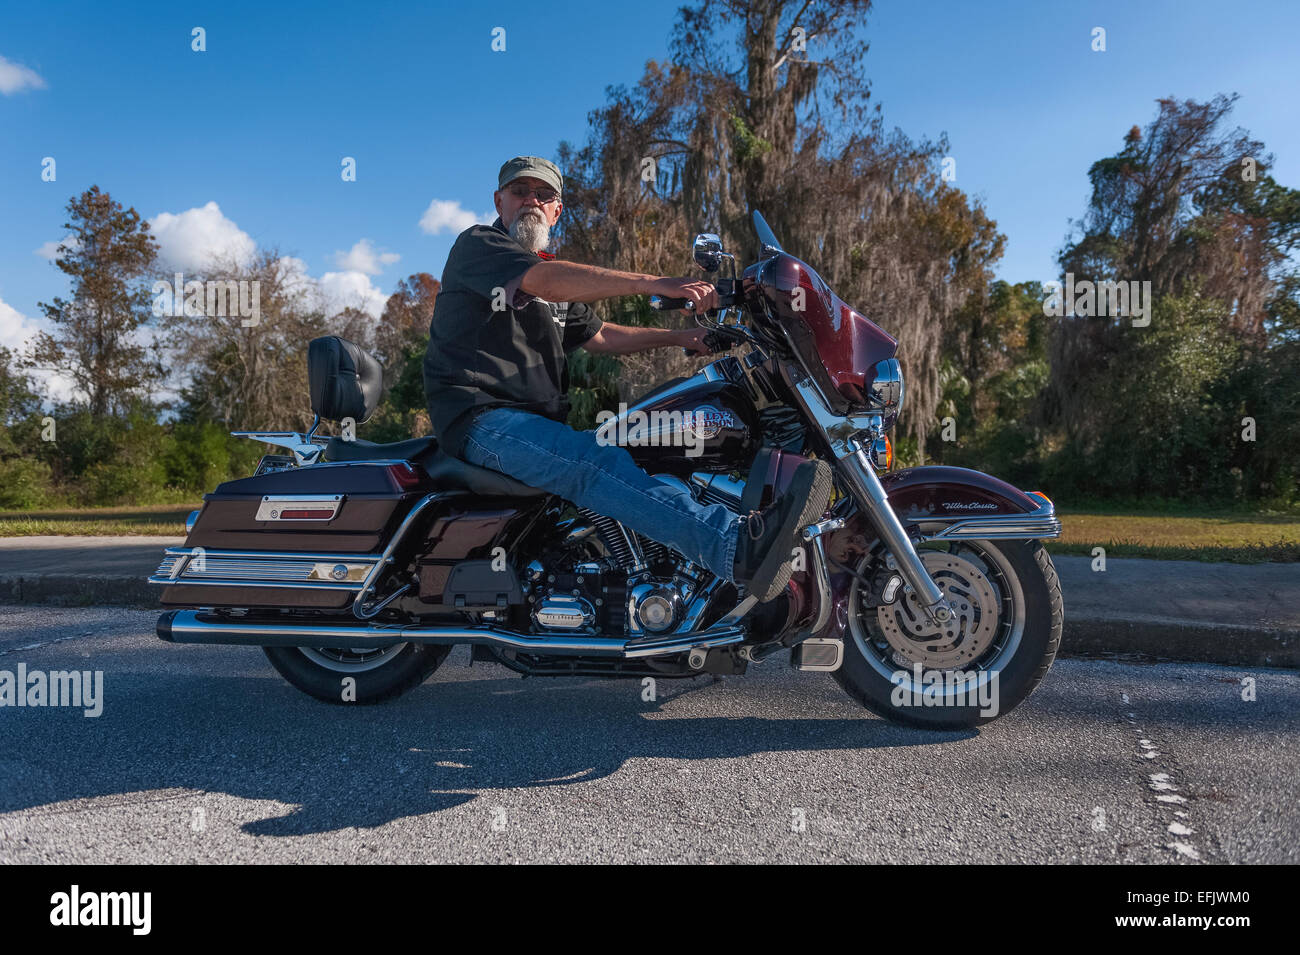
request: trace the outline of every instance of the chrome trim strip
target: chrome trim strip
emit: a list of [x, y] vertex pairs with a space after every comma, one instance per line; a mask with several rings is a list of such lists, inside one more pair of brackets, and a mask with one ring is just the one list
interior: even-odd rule
[[147, 583], [160, 585], [199, 586], [219, 586], [245, 588], [294, 589], [315, 590], [330, 590], [356, 592], [360, 589], [360, 584], [338, 584], [320, 581], [277, 581], [255, 580], [240, 578], [211, 578], [199, 579], [179, 578], [175, 579], [153, 576], [147, 579]]
[[1050, 502], [1046, 502], [1034, 511], [1011, 515], [991, 515], [958, 520], [934, 534], [924, 536], [922, 540], [1055, 538], [1060, 536], [1062, 528], [1060, 520], [1055, 516], [1054, 507]]
[[715, 623], [715, 627], [733, 627], [758, 603], [756, 595], [749, 594], [742, 600], [725, 616]]
[[[293, 552], [234, 551], [196, 548], [166, 548], [162, 562], [146, 583], [166, 586], [177, 585], [340, 590], [355, 592], [363, 585], [357, 581], [343, 582], [327, 581], [310, 578], [317, 564], [372, 565], [381, 559], [372, 554], [318, 554]], [[204, 570], [187, 573], [194, 560], [202, 556]]]
[[201, 547], [173, 547], [165, 549], [164, 554], [170, 556], [194, 557], [201, 553], [205, 558], [220, 557], [225, 558], [232, 557], [274, 560], [309, 560], [317, 562], [369, 563], [380, 560], [378, 555], [367, 553], [332, 553], [213, 549]]

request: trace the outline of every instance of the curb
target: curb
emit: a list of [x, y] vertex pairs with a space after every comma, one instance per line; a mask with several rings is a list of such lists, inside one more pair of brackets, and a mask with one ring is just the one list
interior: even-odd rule
[[1087, 618], [1072, 620], [1067, 617], [1060, 652], [1064, 656], [1136, 655], [1162, 662], [1189, 662], [1239, 666], [1261, 666], [1285, 668], [1300, 668], [1300, 633], [1288, 630], [1227, 624], [1209, 624], [1195, 621], [1159, 622], [1118, 618]]
[[[1282, 629], [1164, 619], [1128, 619], [1120, 617], [1067, 618], [1059, 656], [1138, 656], [1155, 661], [1204, 663], [1235, 666], [1258, 666], [1300, 669], [1300, 632]], [[161, 611], [160, 588], [147, 584], [142, 576], [127, 575], [99, 576], [79, 575], [39, 574], [32, 575], [0, 577], [0, 604], [40, 604], [62, 606], [116, 606]]]
[[101, 576], [46, 574], [0, 577], [0, 604], [40, 604], [62, 606], [120, 606], [141, 609], [162, 609], [159, 600], [162, 588], [148, 584], [141, 576], [129, 575]]

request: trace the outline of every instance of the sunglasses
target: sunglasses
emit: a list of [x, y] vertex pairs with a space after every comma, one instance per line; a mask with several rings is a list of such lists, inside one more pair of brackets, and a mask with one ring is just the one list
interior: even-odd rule
[[552, 189], [544, 187], [540, 188], [533, 188], [521, 183], [513, 183], [507, 187], [509, 192], [516, 198], [525, 199], [530, 195], [535, 196], [540, 203], [546, 204], [554, 201], [559, 197], [559, 193]]

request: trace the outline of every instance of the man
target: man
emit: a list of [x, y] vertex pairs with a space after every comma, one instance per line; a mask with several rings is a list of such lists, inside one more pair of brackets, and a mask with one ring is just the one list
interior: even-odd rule
[[431, 422], [443, 450], [469, 463], [496, 470], [617, 520], [649, 538], [666, 543], [719, 576], [746, 586], [761, 602], [775, 598], [788, 585], [797, 532], [820, 515], [831, 491], [830, 472], [824, 462], [808, 462], [798, 469], [789, 492], [766, 509], [741, 518], [721, 505], [702, 506], [685, 490], [659, 481], [637, 467], [625, 448], [598, 442], [593, 432], [578, 432], [564, 425], [568, 410], [566, 356], [580, 346], [592, 352], [623, 354], [672, 345], [707, 352], [702, 331], [627, 327], [601, 321], [586, 303], [621, 295], [649, 294], [688, 299], [698, 312], [718, 306], [716, 290], [710, 281], [633, 274], [557, 260], [545, 251], [562, 209], [560, 169], [544, 158], [524, 156], [509, 160], [500, 169], [494, 201], [499, 217], [491, 226], [473, 226], [458, 237], [450, 253], [435, 304], [424, 374]]

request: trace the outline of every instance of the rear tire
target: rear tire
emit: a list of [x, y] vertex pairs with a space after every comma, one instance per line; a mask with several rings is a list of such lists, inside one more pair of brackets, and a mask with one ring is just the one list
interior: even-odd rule
[[[1018, 628], [1013, 620], [999, 636], [1005, 649], [998, 655], [996, 642], [979, 660], [990, 665], [986, 673], [997, 675], [995, 712], [986, 714], [980, 705], [918, 705], [914, 665], [891, 651], [879, 628], [870, 620], [875, 611], [856, 611], [863, 615], [851, 622], [844, 635], [844, 663], [833, 675], [849, 695], [871, 711], [891, 721], [923, 728], [960, 729], [983, 724], [1008, 713], [1035, 690], [1051, 667], [1060, 644], [1063, 625], [1063, 604], [1059, 580], [1049, 555], [1039, 541], [968, 541], [982, 551], [993, 572], [987, 576], [998, 596], [1003, 616], [1021, 616]], [[857, 602], [856, 584], [848, 607], [851, 615]], [[944, 671], [922, 667], [922, 688], [927, 673]], [[973, 661], [977, 665], [966, 672], [978, 671], [981, 662]]]
[[283, 647], [263, 647], [264, 652], [277, 671], [294, 687], [321, 701], [341, 705], [374, 704], [391, 700], [418, 686], [434, 672], [450, 652], [451, 646], [409, 643], [389, 648], [359, 652], [342, 649]]

